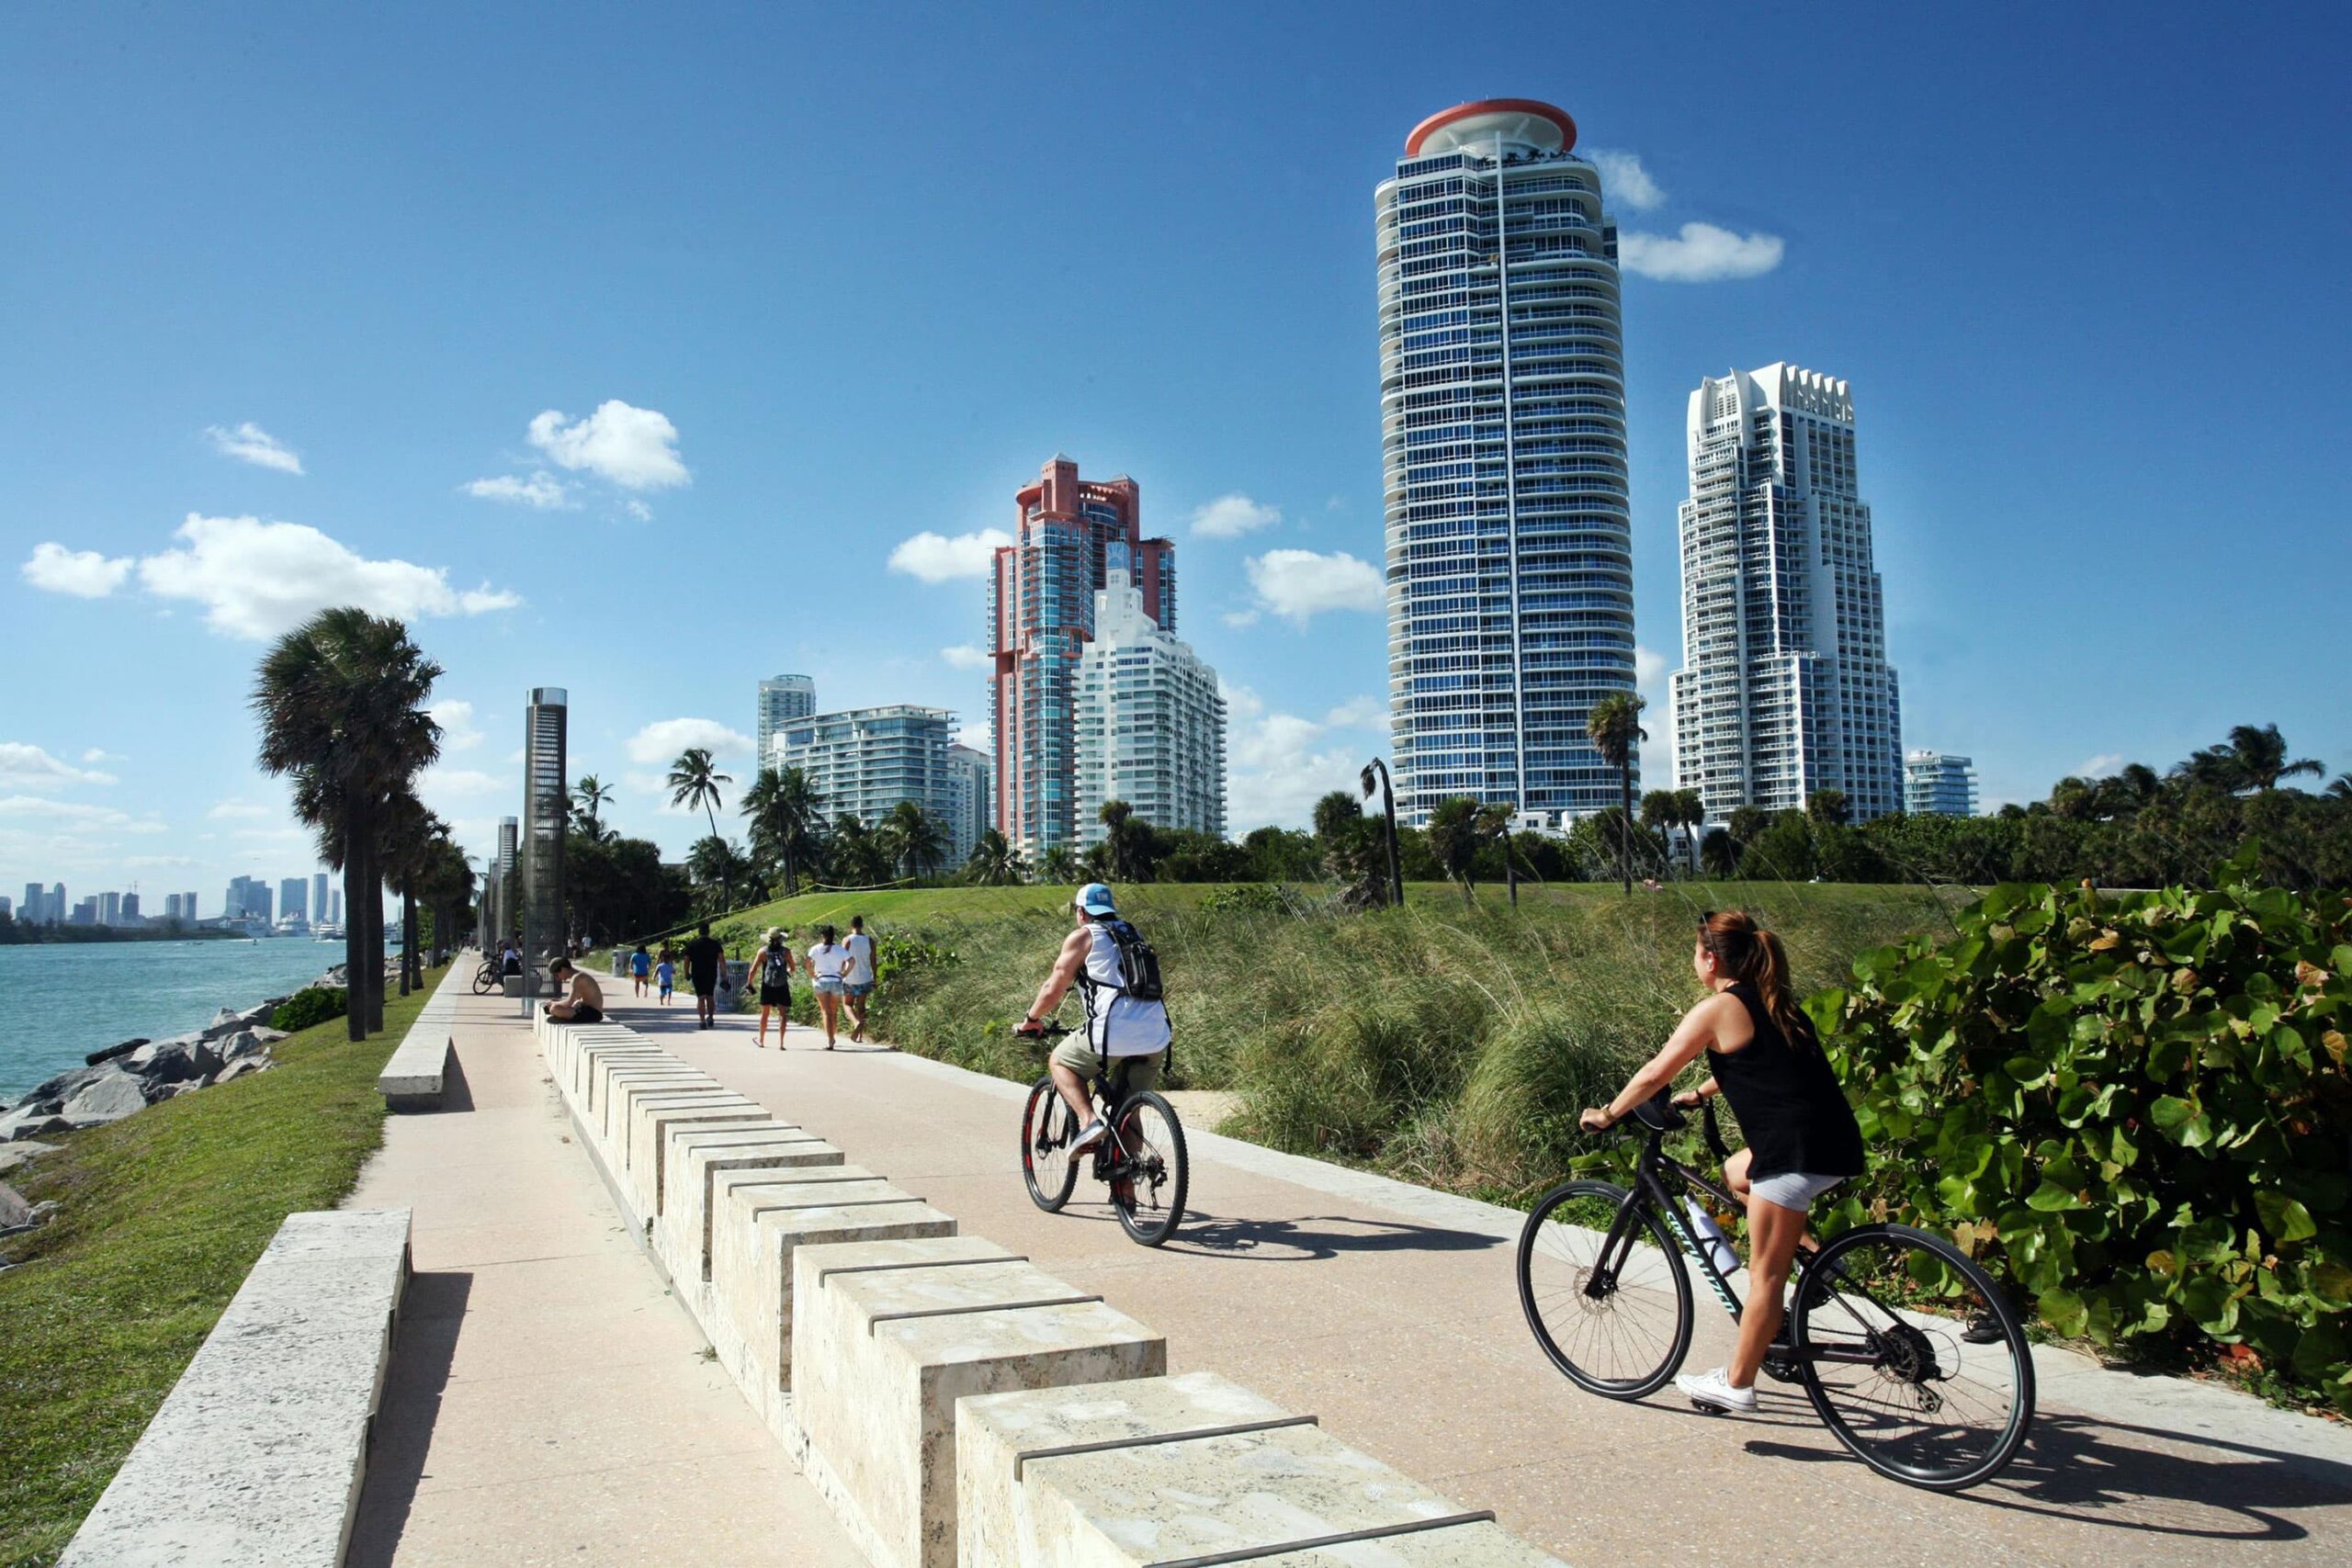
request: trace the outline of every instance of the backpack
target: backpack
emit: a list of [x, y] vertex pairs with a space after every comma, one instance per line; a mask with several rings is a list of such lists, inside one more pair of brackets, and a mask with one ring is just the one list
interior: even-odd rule
[[788, 987], [792, 970], [792, 958], [788, 950], [776, 949], [766, 952], [760, 982], [766, 987]]
[[1159, 961], [1153, 948], [1132, 925], [1121, 919], [1104, 922], [1118, 955], [1121, 975], [1120, 992], [1137, 1002], [1164, 1002], [1164, 991]]

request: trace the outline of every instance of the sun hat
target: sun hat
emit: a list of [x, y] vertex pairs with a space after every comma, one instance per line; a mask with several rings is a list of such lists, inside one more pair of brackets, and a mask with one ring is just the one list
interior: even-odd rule
[[1091, 915], [1106, 915], [1115, 913], [1115, 905], [1112, 890], [1106, 884], [1091, 883], [1080, 888], [1073, 898], [1073, 907]]

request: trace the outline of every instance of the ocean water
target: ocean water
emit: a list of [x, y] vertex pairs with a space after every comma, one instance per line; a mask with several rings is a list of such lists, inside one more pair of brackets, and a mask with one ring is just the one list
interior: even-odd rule
[[343, 959], [343, 944], [301, 938], [278, 938], [258, 941], [130, 942], [0, 946], [0, 1100], [6, 1100], [64, 1068], [81, 1066], [85, 1054], [140, 1035], [158, 1039], [200, 1028], [224, 1005], [240, 1010], [301, 987]]

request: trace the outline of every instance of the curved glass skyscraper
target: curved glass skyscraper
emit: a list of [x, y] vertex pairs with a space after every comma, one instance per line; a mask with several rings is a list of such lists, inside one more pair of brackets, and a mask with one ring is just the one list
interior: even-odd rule
[[1376, 190], [1391, 707], [1399, 812], [1418, 825], [1448, 795], [1511, 804], [1552, 828], [1617, 801], [1617, 783], [1586, 736], [1586, 714], [1602, 695], [1634, 691], [1634, 658], [1616, 225], [1604, 212], [1599, 170], [1574, 153], [1576, 126], [1563, 110], [1526, 99], [1492, 99], [1454, 107], [1413, 130], [1396, 174]]

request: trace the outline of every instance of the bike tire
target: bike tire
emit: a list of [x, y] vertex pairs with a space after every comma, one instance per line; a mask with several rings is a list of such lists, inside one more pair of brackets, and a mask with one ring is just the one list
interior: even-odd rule
[[487, 995], [492, 990], [498, 987], [500, 976], [485, 968], [477, 972], [472, 982], [472, 987], [475, 995]]
[[[1979, 1484], [2009, 1464], [2029, 1436], [2036, 1404], [2036, 1382], [2024, 1325], [1993, 1278], [1948, 1240], [1908, 1226], [1873, 1224], [1842, 1233], [1826, 1244], [1799, 1283], [1789, 1335], [1798, 1355], [1804, 1387], [1817, 1415], [1846, 1449], [1880, 1475], [1924, 1489], [1953, 1493]], [[1928, 1380], [1904, 1375], [1900, 1357], [1867, 1371], [1878, 1385], [1873, 1391], [1861, 1369], [1848, 1374], [1838, 1363], [1816, 1361], [1815, 1353], [1827, 1347], [1855, 1343], [1871, 1307], [1890, 1320], [1883, 1329], [1928, 1350], [1931, 1370], [1949, 1358], [1952, 1371], [1934, 1382], [1958, 1386], [1962, 1364], [1976, 1351], [1968, 1398], [1984, 1404], [2007, 1390], [2007, 1409], [1996, 1427], [1976, 1438], [1952, 1436], [1953, 1424], [1915, 1421], [1910, 1434], [1902, 1431], [1903, 1404], [1934, 1395], [1928, 1416], [1962, 1403], [1957, 1388], [1931, 1389]], [[1963, 1297], [1939, 1296], [1935, 1312], [1914, 1307], [1893, 1313], [1859, 1286], [1861, 1280], [1883, 1277], [1891, 1267], [1913, 1281], [1939, 1265], [1965, 1285]], [[1976, 1312], [1988, 1313], [2003, 1331], [1998, 1342], [1972, 1348], [1961, 1338], [1963, 1324]], [[1863, 1264], [1866, 1249], [1879, 1260]]]
[[1031, 1090], [1023, 1113], [1021, 1156], [1024, 1182], [1035, 1204], [1047, 1213], [1059, 1213], [1072, 1193], [1078, 1175], [1078, 1163], [1068, 1151], [1080, 1128], [1049, 1075], [1037, 1078]]
[[[1643, 1227], [1634, 1242], [1647, 1241], [1662, 1255], [1662, 1277], [1652, 1277], [1636, 1289], [1652, 1292], [1662, 1283], [1673, 1301], [1670, 1325], [1657, 1318], [1657, 1302], [1644, 1302], [1647, 1322], [1632, 1328], [1657, 1347], [1654, 1362], [1649, 1349], [1634, 1349], [1634, 1367], [1608, 1375], [1589, 1363], [1598, 1358], [1584, 1347], [1587, 1327], [1604, 1337], [1612, 1336], [1603, 1321], [1625, 1297], [1612, 1281], [1598, 1299], [1585, 1292], [1591, 1273], [1601, 1266], [1606, 1235], [1577, 1223], [1554, 1219], [1574, 1203], [1597, 1215], [1623, 1211], [1632, 1195], [1622, 1186], [1599, 1180], [1571, 1180], [1540, 1198], [1523, 1226], [1517, 1252], [1516, 1272], [1522, 1308], [1536, 1340], [1555, 1367], [1578, 1386], [1596, 1394], [1625, 1401], [1639, 1400], [1665, 1386], [1687, 1358], [1696, 1315], [1688, 1270], [1679, 1246], [1658, 1214], [1636, 1205], [1631, 1217]], [[1560, 1305], [1574, 1311], [1578, 1348], [1575, 1353], [1563, 1347], [1551, 1321]]]
[[[1119, 1137], [1130, 1158], [1159, 1161], [1160, 1174], [1148, 1194], [1137, 1191], [1133, 1173], [1114, 1174], [1111, 1188], [1113, 1206], [1129, 1237], [1143, 1247], [1158, 1247], [1172, 1235], [1182, 1219], [1189, 1186], [1189, 1158], [1182, 1125], [1170, 1101], [1153, 1090], [1128, 1096], [1119, 1110]], [[1147, 1135], [1147, 1128], [1154, 1120], [1160, 1125], [1159, 1134]], [[1152, 1152], [1138, 1157], [1135, 1153], [1139, 1145]]]

